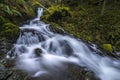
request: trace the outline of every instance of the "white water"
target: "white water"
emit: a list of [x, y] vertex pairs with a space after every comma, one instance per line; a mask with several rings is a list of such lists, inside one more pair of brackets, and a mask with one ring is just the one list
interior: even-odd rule
[[104, 57], [97, 54], [97, 52], [93, 51], [90, 50], [85, 43], [80, 40], [74, 38], [67, 35], [62, 35], [53, 33], [49, 28], [49, 25], [44, 23], [44, 22], [39, 21], [39, 16], [40, 18], [43, 12], [43, 9], [39, 8], [38, 10], [38, 14], [37, 18], [33, 19], [31, 24], [27, 24], [20, 27], [21, 32], [16, 44], [14, 45], [14, 49], [10, 52], [8, 53], [8, 57], [15, 58], [17, 59], [16, 66], [17, 67], [30, 73], [33, 74], [34, 77], [47, 74], [51, 74], [50, 71], [53, 71], [57, 69], [64, 68], [65, 63], [71, 63], [76, 64], [82, 67], [86, 67], [87, 69], [92, 71], [94, 72], [96, 77], [100, 78], [102, 80], [120, 80], [120, 60], [113, 59], [109, 57]]

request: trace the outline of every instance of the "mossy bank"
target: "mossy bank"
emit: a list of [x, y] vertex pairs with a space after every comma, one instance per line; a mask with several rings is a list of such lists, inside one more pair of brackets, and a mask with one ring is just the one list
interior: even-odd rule
[[[48, 13], [47, 10], [45, 11], [43, 16], [42, 19], [47, 22], [50, 23], [52, 23], [51, 22], [59, 25], [60, 26], [69, 33], [74, 35], [79, 38], [84, 39], [84, 40], [92, 42], [98, 45], [103, 49], [108, 52], [111, 53], [111, 52], [120, 51], [120, 35], [119, 37], [120, 31], [120, 1], [118, 0], [84, 0], [86, 1], [80, 0], [75, 0], [77, 1], [70, 0], [66, 0], [62, 1], [56, 0], [56, 2], [52, 1], [48, 1], [52, 3], [52, 4], [48, 6], [46, 6], [51, 13]], [[106, 46], [104, 45], [109, 44], [111, 49], [109, 51]], [[43, 5], [48, 5], [45, 3], [43, 3]], [[63, 8], [63, 12], [62, 10]], [[60, 15], [60, 19], [59, 17]]]

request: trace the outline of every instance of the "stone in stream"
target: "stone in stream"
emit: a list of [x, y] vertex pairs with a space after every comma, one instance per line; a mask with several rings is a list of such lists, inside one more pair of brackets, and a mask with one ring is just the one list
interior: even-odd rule
[[35, 57], [40, 57], [40, 56], [42, 52], [43, 51], [39, 48], [36, 48], [34, 52], [35, 53]]
[[87, 70], [87, 72], [84, 67], [78, 67], [80, 66], [70, 64], [69, 66], [68, 64], [68, 68], [69, 72], [73, 78], [72, 80], [100, 80], [96, 78], [93, 72]]
[[27, 51], [25, 47], [23, 46], [18, 50], [22, 53], [25, 53]]

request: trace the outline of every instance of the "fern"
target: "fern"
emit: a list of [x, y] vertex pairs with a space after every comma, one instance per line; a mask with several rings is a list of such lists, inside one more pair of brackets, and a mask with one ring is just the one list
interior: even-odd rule
[[22, 14], [18, 11], [16, 9], [12, 8], [9, 6], [5, 4], [0, 4], [0, 7], [3, 12], [11, 16], [13, 15], [16, 16], [22, 16]]
[[0, 9], [1, 7], [2, 11], [10, 15], [12, 14], [12, 13], [9, 6], [5, 4], [0, 4]]
[[22, 15], [19, 11], [12, 9], [12, 13], [14, 14], [11, 15], [18, 16], [22, 16]]

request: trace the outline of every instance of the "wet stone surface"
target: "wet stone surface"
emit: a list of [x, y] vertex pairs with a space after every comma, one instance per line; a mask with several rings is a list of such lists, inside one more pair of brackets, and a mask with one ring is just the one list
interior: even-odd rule
[[[44, 75], [44, 74], [37, 77], [33, 77], [28, 74], [25, 72], [12, 67], [7, 67], [3, 64], [0, 64], [0, 80], [100, 80], [96, 78], [95, 79], [94, 73], [90, 71], [85, 71], [83, 67], [82, 69], [82, 67], [71, 64], [69, 64], [63, 67], [66, 69], [58, 69], [57, 71], [53, 72], [51, 73], [53, 74], [48, 74]], [[11, 62], [12, 64], [12, 61]]]
[[74, 79], [72, 80], [98, 80], [95, 76], [93, 72], [86, 70], [85, 69], [85, 68], [75, 65], [69, 65], [68, 67], [70, 75], [71, 74]]
[[35, 57], [39, 57], [41, 55], [42, 51], [41, 49], [37, 48], [36, 48], [34, 52], [35, 52]]
[[[57, 72], [53, 72], [53, 74], [51, 75], [43, 75], [38, 77], [34, 77], [28, 76], [30, 75], [25, 72], [17, 69], [14, 69], [15, 63], [15, 59], [11, 60], [7, 59], [6, 60], [4, 56], [6, 55], [2, 55], [0, 61], [0, 80], [98, 80], [100, 79], [96, 79], [93, 72], [83, 70], [85, 69], [83, 68], [79, 68], [81, 67], [71, 64], [67, 65], [69, 66], [64, 66], [65, 69], [61, 71], [59, 68]], [[34, 51], [36, 56], [34, 57], [39, 57], [41, 55], [42, 51], [41, 49], [37, 48], [36, 47], [35, 51]], [[23, 48], [22, 50], [24, 50]]]
[[17, 70], [3, 69], [5, 70], [0, 70], [0, 80], [24, 80], [24, 79], [27, 75], [25, 72]]

